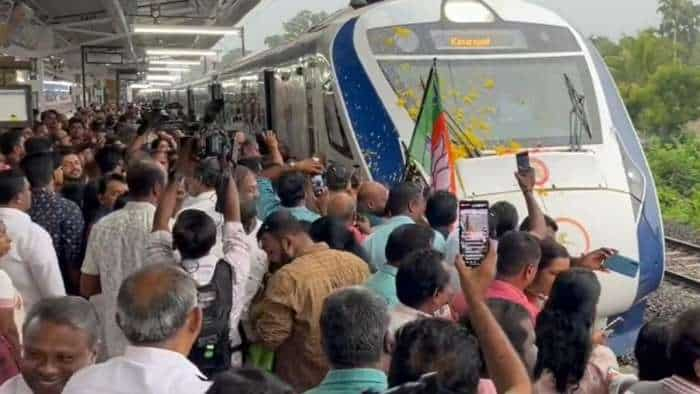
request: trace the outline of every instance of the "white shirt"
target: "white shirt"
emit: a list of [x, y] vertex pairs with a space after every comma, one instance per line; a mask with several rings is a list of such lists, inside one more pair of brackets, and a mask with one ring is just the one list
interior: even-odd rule
[[0, 394], [33, 394], [32, 390], [29, 387], [21, 374], [19, 374], [6, 381], [0, 388]]
[[121, 355], [127, 345], [127, 341], [115, 321], [116, 307], [116, 300], [121, 283], [127, 276], [139, 270], [147, 263], [153, 263], [145, 259], [145, 251], [147, 239], [152, 229], [156, 206], [146, 202], [129, 202], [125, 207], [104, 217], [93, 226], [89, 238], [84, 262], [82, 268], [82, 273], [100, 277], [102, 292], [102, 304], [99, 310], [104, 329], [106, 350], [109, 357]]
[[[244, 290], [249, 275], [251, 262], [249, 248], [246, 235], [241, 224], [237, 222], [225, 224], [224, 229], [223, 247], [224, 253], [223, 260], [230, 264], [233, 272], [232, 300], [233, 302], [230, 321], [230, 338], [237, 330], [241, 314], [244, 308]], [[165, 231], [158, 231], [150, 234], [147, 242], [146, 253], [148, 261], [155, 263], [179, 261], [172, 248], [172, 233]], [[212, 253], [197, 260], [184, 260], [180, 263], [200, 286], [210, 283], [213, 277], [216, 266], [220, 259]]]
[[21, 296], [15, 288], [11, 279], [6, 272], [0, 270], [0, 309], [13, 309], [15, 322], [19, 334], [21, 339], [21, 330], [24, 320], [25, 312]]
[[128, 346], [123, 356], [113, 358], [103, 363], [82, 369], [74, 374], [64, 389], [63, 394], [191, 394], [204, 394], [209, 388], [212, 382], [207, 382], [202, 372], [184, 356], [172, 351], [156, 348]]
[[217, 239], [212, 251], [213, 254], [220, 259], [224, 257], [223, 248], [223, 237], [224, 217], [222, 213], [216, 211], [217, 198], [216, 191], [203, 192], [197, 196], [188, 196], [184, 201], [181, 210], [175, 215], [175, 222], [178, 216], [185, 210], [198, 210], [207, 214], [215, 223], [217, 231]]
[[0, 208], [0, 219], [5, 223], [8, 235], [12, 241], [11, 249], [4, 257], [0, 258], [0, 268], [6, 272], [21, 295], [27, 309], [37, 302], [44, 298], [65, 295], [65, 289], [53, 243], [47, 231], [31, 220], [30, 216], [19, 210], [11, 208]]
[[389, 311], [389, 320], [388, 333], [390, 341], [393, 343], [397, 330], [407, 324], [413, 321], [424, 318], [431, 318], [432, 316], [421, 311], [414, 309], [403, 304], [399, 304]]

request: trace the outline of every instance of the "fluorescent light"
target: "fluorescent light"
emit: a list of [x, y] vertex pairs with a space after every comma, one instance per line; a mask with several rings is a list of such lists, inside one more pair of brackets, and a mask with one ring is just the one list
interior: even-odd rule
[[46, 80], [42, 83], [49, 85], [66, 86], [70, 87], [74, 85], [74, 83], [66, 81], [58, 81]]
[[148, 60], [149, 64], [164, 65], [198, 65], [202, 62], [199, 61], [181, 60]]
[[240, 35], [240, 29], [236, 28], [205, 26], [166, 25], [152, 25], [134, 24], [132, 27], [134, 33], [147, 34], [162, 34], [185, 35]]
[[180, 79], [180, 75], [173, 75], [153, 74], [149, 74], [146, 76], [146, 80], [151, 81], [165, 81], [172, 82], [176, 81]]
[[181, 67], [171, 67], [173, 68], [165, 67], [149, 67], [148, 70], [150, 72], [171, 72], [178, 73], [187, 72], [191, 70], [189, 68]]
[[150, 86], [169, 87], [173, 85], [172, 84], [168, 82], [149, 82]]
[[182, 49], [161, 49], [153, 48], [151, 49], [146, 49], [146, 54], [150, 56], [155, 55], [183, 56], [216, 56], [218, 52], [211, 50]]
[[162, 89], [158, 88], [148, 88], [140, 90], [140, 93], [149, 93], [158, 92], [162, 92]]
[[150, 88], [150, 85], [148, 84], [142, 84], [137, 83], [129, 85], [129, 88], [134, 89], [145, 89]]

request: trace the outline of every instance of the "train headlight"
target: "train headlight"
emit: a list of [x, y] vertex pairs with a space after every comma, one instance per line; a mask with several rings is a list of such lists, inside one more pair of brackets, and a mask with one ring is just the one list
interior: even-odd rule
[[486, 23], [495, 21], [495, 16], [491, 11], [478, 0], [447, 0], [444, 5], [444, 13], [446, 18], [451, 21], [457, 23]]

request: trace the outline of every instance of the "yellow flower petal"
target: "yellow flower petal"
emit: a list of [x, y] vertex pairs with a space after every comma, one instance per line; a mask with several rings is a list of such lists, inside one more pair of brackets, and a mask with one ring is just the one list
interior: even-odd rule
[[484, 82], [483, 87], [490, 90], [494, 89], [496, 84], [494, 80], [492, 79], [488, 79]]
[[393, 37], [389, 37], [384, 40], [384, 44], [386, 47], [390, 47], [392, 48], [396, 46], [396, 41]]
[[414, 33], [410, 29], [402, 27], [395, 27], [393, 30], [396, 36], [400, 38], [409, 38]]
[[535, 189], [535, 191], [539, 196], [543, 197], [543, 198], [548, 196], [549, 195], [549, 191], [545, 189]]
[[399, 98], [398, 102], [397, 100], [397, 105], [402, 108], [405, 108], [406, 106], [406, 100], [403, 98]]
[[415, 107], [411, 107], [408, 111], [409, 115], [414, 121], [417, 120], [420, 113], [420, 112], [419, 108], [414, 106]]

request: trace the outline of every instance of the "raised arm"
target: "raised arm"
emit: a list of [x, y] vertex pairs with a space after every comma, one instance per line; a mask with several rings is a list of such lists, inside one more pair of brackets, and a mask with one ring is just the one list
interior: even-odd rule
[[455, 264], [460, 277], [461, 286], [470, 309], [468, 315], [473, 328], [478, 338], [490, 376], [496, 386], [499, 393], [528, 394], [532, 393], [532, 386], [526, 369], [503, 330], [492, 314], [484, 301], [483, 287], [492, 280], [497, 257], [494, 244], [492, 244], [489, 253], [480, 268], [476, 269], [467, 268], [460, 255], [456, 259]]
[[175, 208], [177, 204], [177, 199], [178, 189], [183, 180], [182, 176], [174, 175], [168, 184], [159, 201], [154, 217], [153, 232], [164, 231], [169, 232], [170, 228], [169, 223], [175, 212]]
[[534, 189], [536, 182], [534, 169], [531, 168], [525, 172], [516, 172], [515, 175], [521, 190], [524, 196], [526, 204], [531, 225], [530, 233], [541, 239], [547, 238], [547, 228], [544, 214], [536, 200], [534, 194]]

